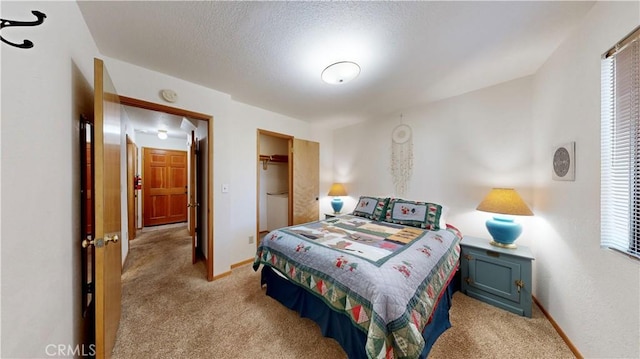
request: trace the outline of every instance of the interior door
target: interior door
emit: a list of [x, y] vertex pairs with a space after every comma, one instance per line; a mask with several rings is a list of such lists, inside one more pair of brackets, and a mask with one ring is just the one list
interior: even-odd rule
[[290, 201], [292, 201], [292, 225], [294, 225], [319, 220], [319, 143], [315, 142], [298, 139], [293, 139], [291, 156], [292, 166], [292, 188]]
[[150, 226], [182, 222], [187, 222], [187, 151], [182, 151], [148, 148], [144, 148], [144, 178], [143, 182], [144, 204], [144, 226]]
[[120, 165], [121, 138], [120, 133], [120, 105], [112, 82], [102, 60], [95, 58], [94, 63], [94, 174], [94, 227], [95, 236], [91, 243], [86, 242], [82, 245], [93, 245], [95, 253], [95, 312], [96, 358], [110, 358], [114, 344], [121, 314], [121, 246], [118, 240], [121, 234]]
[[196, 210], [199, 205], [197, 198], [197, 186], [196, 181], [198, 169], [197, 150], [196, 151], [197, 142], [194, 130], [191, 133], [191, 140], [189, 152], [190, 159], [189, 174], [189, 201], [188, 205], [189, 209], [189, 232], [192, 238], [192, 263], [196, 263], [197, 257], [196, 253], [197, 245], [196, 230], [198, 218]]

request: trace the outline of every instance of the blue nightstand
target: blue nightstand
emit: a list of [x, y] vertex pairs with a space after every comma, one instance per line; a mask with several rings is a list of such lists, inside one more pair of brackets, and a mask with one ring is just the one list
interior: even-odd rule
[[517, 249], [506, 249], [491, 245], [487, 239], [465, 236], [461, 243], [461, 281], [462, 292], [469, 296], [517, 314], [530, 317], [532, 312], [532, 296], [531, 291], [532, 261], [534, 257], [531, 251], [528, 247], [518, 245]]

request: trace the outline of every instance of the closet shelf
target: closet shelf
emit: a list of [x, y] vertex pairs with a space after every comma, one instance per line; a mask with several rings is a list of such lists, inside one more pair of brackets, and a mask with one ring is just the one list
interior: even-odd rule
[[288, 163], [288, 155], [281, 155], [275, 154], [273, 155], [259, 155], [259, 159], [263, 164], [263, 169], [265, 169], [266, 170], [269, 163]]

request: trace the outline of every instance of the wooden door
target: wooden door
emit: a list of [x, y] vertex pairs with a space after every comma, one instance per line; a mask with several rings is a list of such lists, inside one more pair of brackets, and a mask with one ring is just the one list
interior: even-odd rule
[[317, 221], [319, 217], [319, 143], [315, 142], [297, 139], [293, 139], [291, 157], [292, 169], [292, 195], [290, 199], [292, 211], [292, 225], [313, 221]]
[[150, 226], [182, 222], [187, 222], [187, 151], [182, 151], [148, 148], [144, 148], [144, 176], [143, 181], [144, 205], [144, 226]]
[[193, 130], [191, 133], [191, 140], [189, 152], [190, 159], [189, 174], [189, 201], [188, 205], [189, 211], [189, 231], [192, 238], [192, 263], [195, 263], [197, 259], [196, 252], [197, 245], [196, 230], [198, 219], [197, 212], [196, 210], [199, 206], [197, 194], [197, 188], [196, 181], [198, 170], [197, 149], [196, 151], [197, 141]]
[[93, 243], [95, 252], [95, 304], [96, 322], [95, 329], [97, 358], [109, 358], [115, 343], [121, 312], [121, 246], [118, 240], [121, 235], [120, 153], [121, 149], [120, 118], [120, 106], [113, 84], [101, 59], [94, 60], [94, 161], [94, 228], [95, 234]]
[[136, 212], [137, 214], [136, 205], [136, 201], [135, 178], [137, 174], [136, 166], [137, 160], [136, 156], [137, 150], [136, 146], [127, 135], [127, 201], [128, 223], [128, 239], [132, 240], [136, 238]]

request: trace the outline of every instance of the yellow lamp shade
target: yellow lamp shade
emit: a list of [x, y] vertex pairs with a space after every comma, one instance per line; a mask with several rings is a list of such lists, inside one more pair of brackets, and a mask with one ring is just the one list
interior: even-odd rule
[[533, 213], [517, 192], [511, 188], [493, 188], [481, 202], [476, 209], [481, 211], [502, 214], [513, 215], [532, 216]]
[[329, 191], [328, 196], [345, 196], [348, 194], [347, 193], [343, 184], [341, 183], [334, 183], [331, 187]]

